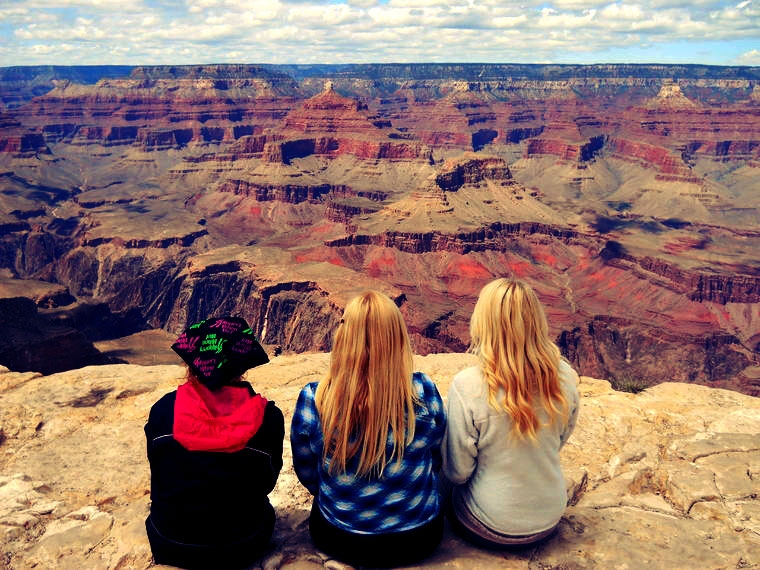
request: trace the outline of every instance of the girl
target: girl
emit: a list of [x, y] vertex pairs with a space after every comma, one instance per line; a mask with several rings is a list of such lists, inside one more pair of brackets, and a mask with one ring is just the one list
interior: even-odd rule
[[484, 547], [499, 548], [536, 543], [554, 532], [566, 505], [566, 489], [558, 454], [574, 428], [578, 409], [577, 374], [560, 356], [558, 348], [548, 337], [547, 322], [539, 300], [531, 288], [522, 282], [502, 278], [491, 282], [482, 289], [471, 319], [471, 348], [480, 358], [480, 365], [460, 371], [453, 380], [448, 395], [448, 424], [443, 446], [443, 467], [446, 477], [455, 485], [448, 514], [454, 531], [470, 541]]
[[153, 405], [145, 429], [151, 473], [151, 510], [145, 524], [155, 562], [185, 568], [246, 568], [268, 550], [276, 515], [267, 497], [274, 486], [282, 466], [282, 447], [285, 423], [281, 411], [240, 378], [247, 369], [268, 362], [268, 357], [243, 318], [223, 317], [203, 321], [188, 328], [171, 346], [188, 365], [187, 381]]
[[301, 392], [294, 412], [291, 434], [294, 467], [300, 481], [314, 497], [310, 519], [310, 532], [316, 547], [334, 557], [356, 566], [399, 566], [418, 561], [432, 552], [441, 540], [443, 525], [436, 474], [440, 461], [439, 448], [445, 427], [444, 409], [437, 388], [426, 375], [412, 372], [412, 353], [406, 328], [399, 309], [386, 295], [370, 291], [355, 298], [347, 306], [335, 337], [329, 373], [322, 382], [307, 384]]

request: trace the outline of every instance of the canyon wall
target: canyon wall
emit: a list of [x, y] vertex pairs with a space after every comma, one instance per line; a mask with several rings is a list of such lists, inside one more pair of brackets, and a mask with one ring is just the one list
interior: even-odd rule
[[[109, 322], [112, 337], [158, 327], [177, 334], [186, 324], [214, 313], [237, 312], [253, 323], [264, 344], [287, 351], [329, 350], [333, 330], [348, 299], [367, 287], [386, 291], [400, 305], [418, 352], [461, 351], [468, 347], [468, 319], [479, 289], [493, 277], [511, 276], [527, 280], [546, 305], [552, 336], [581, 372], [620, 380], [636, 376], [653, 383], [669, 379], [729, 388], [760, 395], [760, 107], [754, 94], [760, 81], [757, 68], [650, 65], [594, 65], [595, 66], [475, 64], [153, 66], [155, 67], [5, 68], [0, 70], [0, 90], [6, 107], [0, 115], [0, 280], [40, 282], [64, 288], [55, 308], [33, 299], [41, 315], [47, 311], [78, 329], [84, 305], [104, 307], [99, 323]], [[88, 341], [104, 339], [106, 325], [82, 331]]]

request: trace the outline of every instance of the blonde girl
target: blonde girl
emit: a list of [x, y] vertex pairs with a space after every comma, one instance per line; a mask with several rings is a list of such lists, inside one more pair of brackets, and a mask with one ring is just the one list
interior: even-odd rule
[[295, 470], [301, 482], [314, 497], [310, 519], [310, 532], [316, 547], [336, 558], [357, 566], [396, 566], [409, 564], [423, 558], [433, 551], [440, 541], [443, 527], [436, 473], [440, 465], [439, 449], [445, 427], [444, 409], [437, 388], [425, 374], [412, 371], [412, 354], [407, 330], [399, 309], [389, 297], [369, 290], [348, 303], [335, 336], [328, 376], [320, 382], [306, 385], [300, 393], [291, 426], [291, 443]]
[[566, 506], [565, 484], [558, 454], [574, 428], [578, 409], [577, 374], [560, 355], [558, 348], [549, 338], [546, 317], [535, 292], [523, 282], [503, 278], [487, 284], [481, 291], [471, 318], [471, 350], [479, 356], [479, 365], [463, 370], [454, 377], [448, 395], [448, 424], [442, 449], [445, 475], [455, 485], [448, 513], [454, 530], [466, 539], [484, 547], [499, 548], [535, 543], [552, 535]]

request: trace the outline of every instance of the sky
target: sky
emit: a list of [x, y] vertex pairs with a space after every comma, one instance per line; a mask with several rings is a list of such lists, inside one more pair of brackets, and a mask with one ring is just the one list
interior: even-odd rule
[[527, 0], [519, 2], [501, 0], [0, 0], [0, 66], [49, 64], [64, 65], [122, 64], [137, 65], [211, 63], [352, 63], [429, 62], [600, 63], [687, 63], [760, 66], [760, 0], [652, 0], [645, 2], [610, 2], [606, 0]]

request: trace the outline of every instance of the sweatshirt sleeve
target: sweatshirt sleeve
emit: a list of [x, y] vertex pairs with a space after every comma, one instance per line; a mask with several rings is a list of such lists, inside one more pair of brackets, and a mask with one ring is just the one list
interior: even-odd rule
[[560, 436], [560, 449], [566, 444], [575, 428], [579, 410], [579, 394], [577, 389], [578, 375], [573, 371], [572, 378], [566, 381], [565, 395], [568, 403], [568, 421]]
[[318, 471], [321, 460], [321, 450], [316, 449], [315, 441], [321, 441], [321, 427], [314, 400], [314, 392], [313, 385], [307, 385], [301, 391], [293, 414], [290, 437], [294, 469], [299, 480], [313, 496], [317, 496], [319, 487], [319, 476]]
[[267, 405], [264, 422], [266, 423], [266, 431], [262, 434], [264, 437], [260, 443], [261, 450], [269, 454], [271, 467], [271, 477], [266, 490], [267, 494], [273, 490], [283, 465], [284, 417], [281, 411], [271, 400]]
[[452, 383], [448, 395], [448, 413], [446, 429], [442, 445], [443, 465], [443, 472], [452, 483], [459, 485], [466, 483], [474, 471], [477, 461], [477, 452], [478, 432], [474, 424], [471, 411], [465, 406], [461, 396], [457, 390], [455, 383]]
[[438, 390], [435, 384], [428, 376], [423, 373], [414, 373], [419, 375], [424, 387], [424, 398], [433, 420], [433, 430], [431, 434], [431, 440], [433, 444], [432, 451], [432, 463], [434, 471], [440, 471], [442, 462], [441, 453], [441, 443], [445, 432], [446, 420], [446, 414], [442, 399]]

